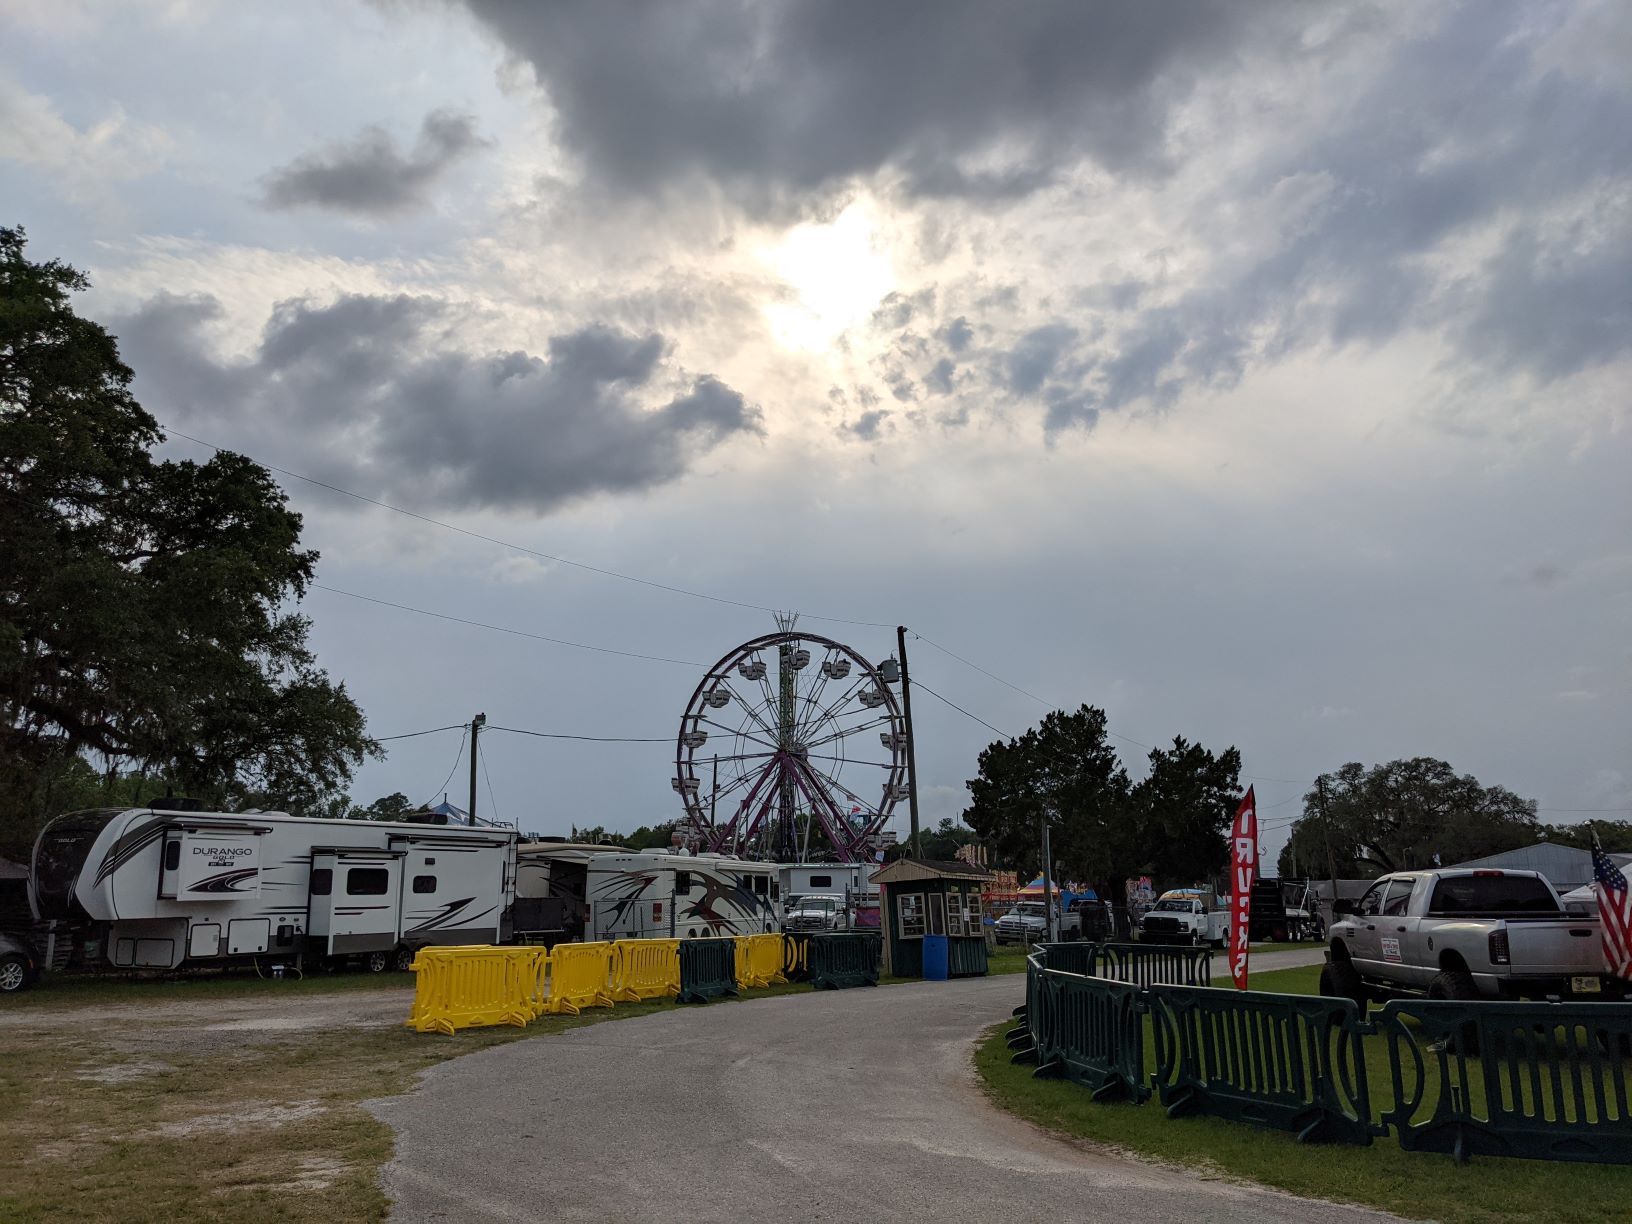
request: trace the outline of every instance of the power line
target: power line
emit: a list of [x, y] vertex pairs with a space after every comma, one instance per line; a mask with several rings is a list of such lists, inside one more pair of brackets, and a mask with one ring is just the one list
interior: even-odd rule
[[[469, 735], [469, 728], [467, 724], [458, 750], [446, 778], [441, 786], [437, 788], [438, 792], [446, 793], [447, 788], [451, 783], [451, 778], [457, 770], [463, 755], [465, 742]], [[432, 799], [427, 799], [420, 807], [429, 807]], [[437, 792], [433, 792], [432, 800]]]
[[949, 707], [978, 723], [1007, 740], [1012, 740], [1014, 737], [982, 719], [941, 695], [920, 680], [915, 679], [913, 683], [914, 687], [921, 689]]
[[[401, 507], [246, 455], [270, 471], [421, 522], [520, 553], [608, 577], [687, 597], [739, 608], [774, 614], [778, 609], [671, 585], [608, 569], [514, 543]], [[878, 622], [828, 616], [801, 612], [802, 616], [812, 619], [867, 627], [890, 628], [894, 626]], [[165, 432], [219, 453], [228, 449], [164, 425]]]
[[[489, 793], [490, 802], [493, 808], [493, 823], [498, 823], [502, 818], [497, 806], [496, 799], [490, 776], [487, 769], [485, 751], [481, 748], [479, 738], [476, 747], [476, 752]], [[472, 816], [473, 823], [475, 818]]]
[[674, 736], [658, 737], [623, 737], [595, 736], [561, 733], [550, 733], [491, 725], [486, 725], [483, 730], [506, 732], [540, 738], [592, 742], [613, 743], [674, 743]]
[[397, 735], [372, 737], [378, 742], [388, 742], [454, 730], [461, 729], [467, 726], [467, 724], [453, 724], [447, 726]]
[[[1011, 682], [913, 630], [909, 629], [915, 639], [923, 642], [976, 671], [1051, 710], [1064, 709], [1060, 703], [1052, 702]], [[1314, 780], [1310, 779], [1295, 780], [1242, 773], [1240, 777], [1255, 781], [1276, 782], [1297, 785], [1312, 785]], [[1106, 734], [1114, 738], [1150, 751], [1158, 751], [1155, 746], [1112, 730], [1107, 725]], [[989, 727], [983, 720], [975, 719]]]
[[592, 645], [473, 620], [357, 593], [319, 583], [313, 583], [312, 588], [358, 600], [445, 621], [582, 650], [650, 661], [693, 667], [707, 667], [703, 663]]

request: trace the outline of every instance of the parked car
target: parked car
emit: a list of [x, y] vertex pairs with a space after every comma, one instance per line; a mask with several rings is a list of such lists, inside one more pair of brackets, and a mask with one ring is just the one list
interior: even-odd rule
[[[998, 944], [1017, 943], [1028, 944], [1047, 940], [1047, 908], [1043, 902], [1020, 902], [997, 921], [995, 938]], [[1062, 941], [1081, 939], [1082, 917], [1080, 912], [1070, 911], [1062, 912], [1056, 907], [1056, 924], [1057, 938]]]
[[39, 979], [40, 963], [31, 945], [20, 937], [0, 933], [0, 994], [16, 993]]
[[1358, 901], [1337, 900], [1327, 960], [1319, 980], [1322, 995], [1349, 997], [1360, 1003], [1392, 993], [1424, 993], [1435, 999], [1526, 998], [1624, 999], [1625, 984], [1605, 972], [1596, 914], [1570, 914], [1547, 878], [1531, 871], [1456, 869], [1394, 873], [1375, 882]]
[[1209, 944], [1222, 949], [1228, 938], [1230, 916], [1228, 910], [1216, 907], [1216, 898], [1210, 889], [1176, 889], [1163, 893], [1154, 906], [1141, 917], [1139, 924], [1139, 938], [1141, 942], [1192, 945]]
[[843, 896], [825, 894], [805, 894], [792, 901], [783, 916], [782, 929], [790, 933], [807, 933], [844, 930], [851, 926], [850, 913]]

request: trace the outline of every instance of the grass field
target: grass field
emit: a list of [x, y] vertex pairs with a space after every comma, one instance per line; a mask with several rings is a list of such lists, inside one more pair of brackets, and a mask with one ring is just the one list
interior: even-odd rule
[[[999, 1105], [1063, 1135], [1111, 1146], [1174, 1164], [1253, 1181], [1301, 1195], [1369, 1205], [1412, 1217], [1464, 1223], [1531, 1221], [1569, 1224], [1626, 1219], [1632, 1204], [1632, 1168], [1486, 1158], [1461, 1168], [1445, 1155], [1406, 1152], [1389, 1136], [1368, 1147], [1302, 1145], [1288, 1134], [1210, 1118], [1169, 1119], [1156, 1099], [1141, 1105], [1093, 1103], [1082, 1087], [1066, 1081], [1032, 1079], [1030, 1065], [1010, 1065], [1003, 1025], [989, 1031], [977, 1049], [976, 1063], [990, 1096]], [[1316, 994], [1318, 967], [1267, 972], [1254, 976], [1253, 989], [1285, 993]], [[1389, 1107], [1393, 1095], [1380, 1038], [1372, 1038], [1379, 1056], [1367, 1058], [1374, 1107]], [[1147, 1039], [1146, 1066], [1154, 1068], [1154, 1051]]]

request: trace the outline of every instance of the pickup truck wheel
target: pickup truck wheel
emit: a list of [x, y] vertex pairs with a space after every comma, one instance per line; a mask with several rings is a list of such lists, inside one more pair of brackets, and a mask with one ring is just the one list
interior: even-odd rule
[[1481, 994], [1470, 972], [1465, 969], [1449, 969], [1438, 974], [1430, 985], [1428, 995], [1429, 999], [1470, 1001], [1481, 999]]
[[1368, 1001], [1368, 994], [1359, 973], [1348, 959], [1334, 960], [1327, 962], [1322, 968], [1319, 979], [1319, 994], [1326, 997], [1347, 998], [1355, 1002], [1363, 1017]]
[[13, 993], [21, 990], [29, 983], [28, 965], [22, 956], [10, 955], [0, 959], [0, 993]]

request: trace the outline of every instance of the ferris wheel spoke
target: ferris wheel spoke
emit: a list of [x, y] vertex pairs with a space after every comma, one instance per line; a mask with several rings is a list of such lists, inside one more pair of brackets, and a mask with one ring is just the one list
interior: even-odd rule
[[758, 717], [757, 710], [764, 703], [758, 703], [751, 705], [734, 689], [729, 680], [722, 680], [721, 683], [728, 693], [733, 697], [749, 716], [768, 735], [775, 739], [779, 737], [776, 729]]
[[820, 714], [800, 724], [801, 733], [807, 727], [817, 725], [845, 703], [859, 691], [861, 685], [866, 678], [867, 674], [863, 673], [830, 705], [822, 709]]
[[738, 727], [733, 727], [718, 721], [706, 715], [700, 715], [697, 721], [706, 723], [727, 735], [738, 736], [772, 750], [779, 750], [779, 744], [761, 739]]
[[843, 740], [852, 735], [889, 724], [891, 720], [886, 717], [858, 724], [848, 728], [841, 728], [820, 739], [812, 741], [806, 745], [807, 750]]

